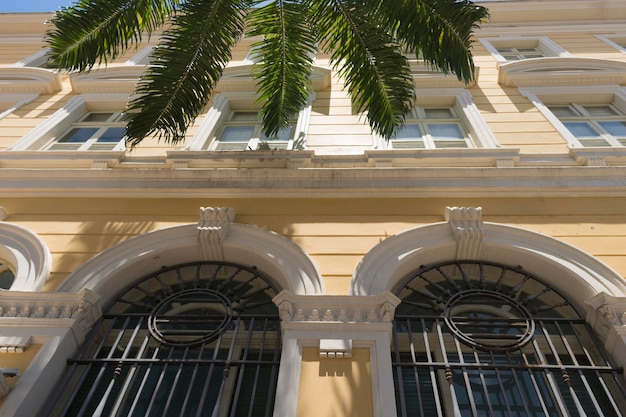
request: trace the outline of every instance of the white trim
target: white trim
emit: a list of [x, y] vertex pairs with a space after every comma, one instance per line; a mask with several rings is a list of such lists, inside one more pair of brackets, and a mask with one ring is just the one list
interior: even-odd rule
[[142, 66], [126, 65], [123, 64], [119, 65], [110, 65], [106, 67], [97, 68], [85, 73], [70, 74], [70, 80], [73, 92], [78, 94], [91, 93], [127, 93], [124, 101], [125, 105], [131, 94], [135, 91], [135, 87], [139, 79], [146, 69]]
[[0, 221], [0, 257], [11, 265], [15, 274], [15, 279], [10, 289], [12, 291], [40, 291], [48, 278], [51, 269], [52, 257], [50, 251], [45, 243], [37, 234], [22, 226]]
[[155, 47], [155, 45], [149, 45], [144, 48], [125, 62], [125, 65], [133, 66], [137, 66], [141, 65], [142, 66], [147, 65], [140, 62], [142, 61], [149, 57]]
[[618, 38], [622, 40], [620, 41], [625, 43], [623, 44], [626, 45], [626, 34], [609, 34], [605, 35], [593, 35], [604, 42], [608, 44], [625, 54], [626, 54], [626, 47], [619, 44], [611, 39]]
[[[159, 270], [163, 265], [172, 265], [204, 259], [198, 240], [198, 224], [189, 224], [154, 231], [129, 239], [102, 252], [79, 267], [58, 287], [57, 291], [75, 292], [85, 288], [97, 292], [102, 298], [103, 306], [129, 284], [129, 277], [139, 278], [151, 272]], [[321, 294], [325, 292], [320, 273], [313, 262], [300, 247], [290, 240], [276, 233], [256, 227], [235, 223], [230, 225], [222, 244], [224, 260], [257, 267], [274, 281], [278, 287], [299, 294]]]
[[42, 64], [44, 64], [50, 51], [50, 47], [45, 47], [40, 50], [18, 62], [13, 65], [16, 67], [21, 67], [19, 68], [28, 67], [41, 67]]
[[[616, 296], [624, 296], [626, 292], [626, 283], [621, 275], [594, 257], [562, 241], [534, 232], [510, 226], [492, 223], [484, 223], [484, 235], [479, 259], [513, 265], [520, 265], [526, 270], [539, 276], [558, 290], [581, 311], [585, 311], [584, 301], [601, 292]], [[365, 255], [353, 275], [350, 291], [352, 295], [370, 295], [393, 289], [418, 266], [456, 258], [457, 243], [451, 231], [448, 223], [439, 223], [405, 231], [384, 240]]]
[[0, 112], [0, 120], [7, 116], [18, 109], [36, 99], [40, 94], [27, 93], [21, 94], [0, 94], [0, 103], [4, 109], [5, 104], [9, 106], [5, 111]]
[[498, 83], [505, 86], [518, 87], [549, 86], [568, 86], [591, 85], [622, 84], [626, 83], [626, 62], [592, 58], [541, 58], [510, 62], [499, 66]]
[[0, 93], [27, 93], [52, 94], [61, 91], [62, 87], [60, 76], [51, 70], [33, 67], [4, 67], [0, 69], [0, 81], [4, 78], [9, 78], [10, 82], [5, 81], [0, 83]]

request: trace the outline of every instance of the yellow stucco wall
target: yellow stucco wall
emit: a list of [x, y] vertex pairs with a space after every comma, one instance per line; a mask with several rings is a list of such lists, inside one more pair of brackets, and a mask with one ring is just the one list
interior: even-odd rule
[[298, 398], [297, 417], [373, 417], [370, 353], [368, 348], [353, 348], [351, 358], [335, 359], [319, 359], [319, 348], [305, 347], [303, 351], [300, 386], [300, 394]]

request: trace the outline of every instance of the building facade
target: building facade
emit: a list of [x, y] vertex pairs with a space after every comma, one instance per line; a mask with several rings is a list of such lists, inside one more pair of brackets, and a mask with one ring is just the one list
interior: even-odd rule
[[0, 416], [7, 416], [313, 416], [626, 416], [623, 367], [626, 363], [626, 4], [621, 0], [485, 0], [492, 17], [475, 32], [476, 83], [468, 86], [413, 62], [416, 101], [405, 128], [389, 143], [374, 135], [361, 115], [354, 113], [341, 81], [323, 53], [316, 56], [312, 96], [291, 127], [272, 140], [260, 136], [254, 100], [249, 39], [241, 40], [209, 106], [189, 130], [185, 143], [173, 147], [148, 138], [131, 151], [123, 146], [124, 109], [138, 76], [147, 65], [154, 38], [105, 67], [86, 74], [65, 74], [48, 67], [43, 36], [49, 14], [0, 14]]

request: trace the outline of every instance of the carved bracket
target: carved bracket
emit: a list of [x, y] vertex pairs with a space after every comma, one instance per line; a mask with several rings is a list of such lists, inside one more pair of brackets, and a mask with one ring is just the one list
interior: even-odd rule
[[201, 253], [205, 260], [211, 260], [224, 261], [222, 245], [230, 224], [234, 221], [235, 215], [233, 208], [225, 208], [201, 207], [200, 212], [200, 219], [198, 223], [198, 241]]
[[449, 224], [453, 235], [457, 243], [457, 247], [456, 260], [479, 260], [483, 239], [482, 208], [464, 207], [447, 207], [444, 216], [446, 220]]

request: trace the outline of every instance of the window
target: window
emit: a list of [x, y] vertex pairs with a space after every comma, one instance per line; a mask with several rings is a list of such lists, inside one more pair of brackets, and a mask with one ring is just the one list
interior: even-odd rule
[[603, 105], [570, 103], [565, 105], [549, 105], [548, 108], [561, 122], [578, 141], [583, 147], [600, 146], [622, 146], [626, 145], [626, 115], [620, 110], [611, 104]]
[[621, 147], [626, 146], [626, 88], [609, 86], [577, 86], [568, 88], [548, 87], [523, 88], [519, 91], [531, 100], [544, 115], [555, 127], [573, 148], [590, 147]]
[[405, 126], [397, 132], [395, 136], [388, 141], [379, 136], [375, 136], [378, 147], [384, 149], [432, 149], [455, 148], [495, 148], [500, 146], [472, 100], [471, 93], [464, 89], [450, 88], [425, 88], [416, 90], [416, 99], [415, 106], [407, 116], [405, 122]]
[[106, 112], [95, 112], [91, 113], [87, 113], [78, 121], [72, 124], [71, 129], [42, 148], [45, 150], [103, 150], [124, 149], [123, 143], [125, 128], [124, 114], [119, 112], [114, 113]]
[[496, 48], [498, 52], [505, 60], [510, 61], [514, 61], [533, 58], [537, 58], [546, 57], [543, 51], [536, 47], [532, 48]]
[[405, 126], [391, 139], [391, 145], [393, 149], [418, 148], [448, 148], [457, 147], [464, 148], [471, 147], [471, 143], [468, 136], [465, 132], [453, 108], [421, 107], [415, 107], [412, 111], [410, 117], [407, 118]]
[[420, 415], [476, 417], [480, 416], [509, 417], [585, 415], [591, 417], [622, 416], [624, 401], [621, 372], [610, 364], [592, 330], [570, 302], [539, 278], [518, 267], [479, 261], [451, 261], [420, 267], [403, 282], [395, 293], [403, 301], [396, 309], [393, 330], [392, 357], [398, 416]]
[[125, 113], [118, 111], [126, 106], [127, 94], [82, 94], [71, 99], [60, 109], [50, 116], [44, 122], [28, 133], [8, 149], [13, 151], [32, 150], [71, 151], [124, 151]]
[[285, 128], [281, 129], [275, 137], [268, 138], [261, 130], [261, 125], [258, 112], [252, 111], [232, 111], [227, 122], [224, 123], [220, 134], [216, 138], [210, 147], [211, 150], [256, 150], [293, 149], [293, 136], [294, 128], [293, 124]]
[[7, 290], [11, 288], [15, 279], [15, 275], [10, 266], [7, 262], [0, 259], [0, 290]]
[[221, 93], [214, 97], [211, 109], [207, 113], [204, 121], [190, 142], [187, 150], [235, 151], [256, 150], [291, 150], [304, 148], [304, 141], [314, 95], [310, 97], [307, 105], [300, 112], [289, 127], [280, 130], [276, 136], [269, 138], [262, 133], [258, 110], [255, 106], [253, 95], [246, 93]]
[[280, 321], [276, 307], [270, 300], [279, 293], [277, 287], [254, 267], [225, 262], [197, 262], [162, 269], [136, 282], [120, 294], [108, 307], [86, 341], [78, 356], [69, 360], [70, 366], [64, 382], [42, 415], [47, 416], [90, 416], [94, 415], [153, 416], [212, 416], [217, 417], [272, 416], [280, 355]]
[[479, 40], [494, 57], [498, 62], [503, 63], [534, 58], [553, 57], [565, 57], [570, 55], [566, 51], [557, 44], [545, 36], [539, 37], [516, 37], [484, 38]]

